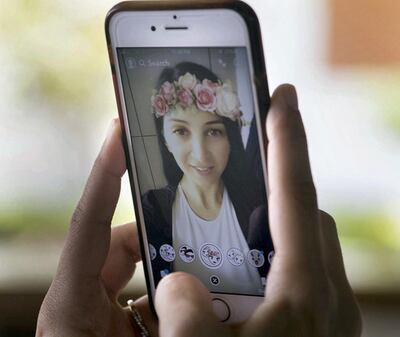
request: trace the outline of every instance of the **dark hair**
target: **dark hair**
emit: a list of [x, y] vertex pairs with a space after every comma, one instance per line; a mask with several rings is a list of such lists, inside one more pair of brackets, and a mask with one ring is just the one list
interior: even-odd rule
[[[246, 155], [241, 135], [241, 128], [238, 122], [225, 117], [221, 117], [227, 133], [228, 140], [230, 144], [230, 156], [225, 170], [222, 176], [224, 184], [228, 191], [229, 195], [234, 194], [240, 194], [249, 201], [253, 199], [258, 199], [257, 187], [254, 179], [252, 179], [252, 169], [247, 162]], [[198, 80], [207, 79], [216, 83], [219, 79], [213, 72], [201, 65], [189, 62], [183, 62], [178, 64], [173, 68], [165, 68], [158, 79], [157, 88], [160, 88], [163, 83], [167, 81], [171, 82], [177, 81], [179, 77], [184, 75], [188, 72], [195, 75]], [[169, 185], [177, 186], [183, 176], [183, 173], [177, 164], [174, 157], [167, 148], [163, 134], [163, 118], [159, 118], [155, 117], [155, 122], [162, 159], [163, 165], [164, 173]], [[259, 200], [255, 201], [259, 204]]]

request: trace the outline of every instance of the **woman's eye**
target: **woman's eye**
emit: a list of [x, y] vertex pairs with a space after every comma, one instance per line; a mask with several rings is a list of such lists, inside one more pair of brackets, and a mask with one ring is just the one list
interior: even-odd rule
[[210, 136], [222, 136], [224, 134], [223, 130], [217, 129], [209, 129], [207, 133]]
[[184, 136], [188, 134], [188, 130], [187, 130], [183, 128], [179, 128], [174, 130], [173, 129], [173, 133], [179, 136]]

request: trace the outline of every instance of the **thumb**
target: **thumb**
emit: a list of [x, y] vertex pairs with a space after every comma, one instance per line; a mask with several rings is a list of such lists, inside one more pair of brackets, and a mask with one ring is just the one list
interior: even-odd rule
[[121, 139], [121, 131], [118, 119], [115, 119], [110, 126], [107, 137], [99, 154], [96, 160], [81, 198], [76, 208], [72, 218], [70, 228], [61, 257], [58, 270], [58, 274], [63, 273], [69, 277], [77, 279], [88, 277], [98, 277], [100, 273], [107, 256], [110, 242], [111, 222], [119, 196], [120, 190], [121, 178], [125, 171], [125, 162], [123, 149]]
[[227, 335], [225, 328], [218, 321], [213, 311], [211, 301], [211, 297], [209, 292], [199, 280], [189, 274], [181, 272], [175, 272], [162, 279], [156, 290], [155, 305], [159, 320], [159, 325], [160, 337], [207, 336], [223, 336]]

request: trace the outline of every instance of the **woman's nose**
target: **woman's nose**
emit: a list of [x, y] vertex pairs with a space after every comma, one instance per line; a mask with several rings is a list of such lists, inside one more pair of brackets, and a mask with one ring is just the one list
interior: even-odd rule
[[203, 163], [206, 161], [207, 157], [207, 147], [203, 138], [201, 137], [193, 137], [192, 142], [191, 154], [193, 158], [194, 159], [199, 163]]

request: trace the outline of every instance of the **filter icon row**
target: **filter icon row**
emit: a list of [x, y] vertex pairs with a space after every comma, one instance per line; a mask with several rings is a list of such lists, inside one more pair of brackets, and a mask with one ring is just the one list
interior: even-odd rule
[[[230, 248], [226, 254], [226, 258], [230, 264], [240, 267], [246, 260], [252, 266], [258, 268], [264, 265], [265, 261], [264, 252], [256, 249], [249, 250], [246, 255], [239, 249], [235, 248]], [[211, 269], [218, 269], [223, 264], [224, 256], [221, 248], [214, 244], [210, 243], [205, 243], [200, 248], [198, 254], [199, 259], [204, 266]], [[185, 244], [179, 248], [178, 253], [180, 259], [186, 263], [192, 263], [196, 258], [195, 250], [190, 246]], [[163, 244], [159, 250], [160, 257], [167, 262], [173, 262], [176, 258], [176, 253], [174, 248], [168, 244]], [[154, 260], [157, 256], [157, 251], [153, 245], [149, 244], [149, 249], [151, 260]], [[267, 257], [270, 264], [272, 262], [274, 251], [270, 251]]]

